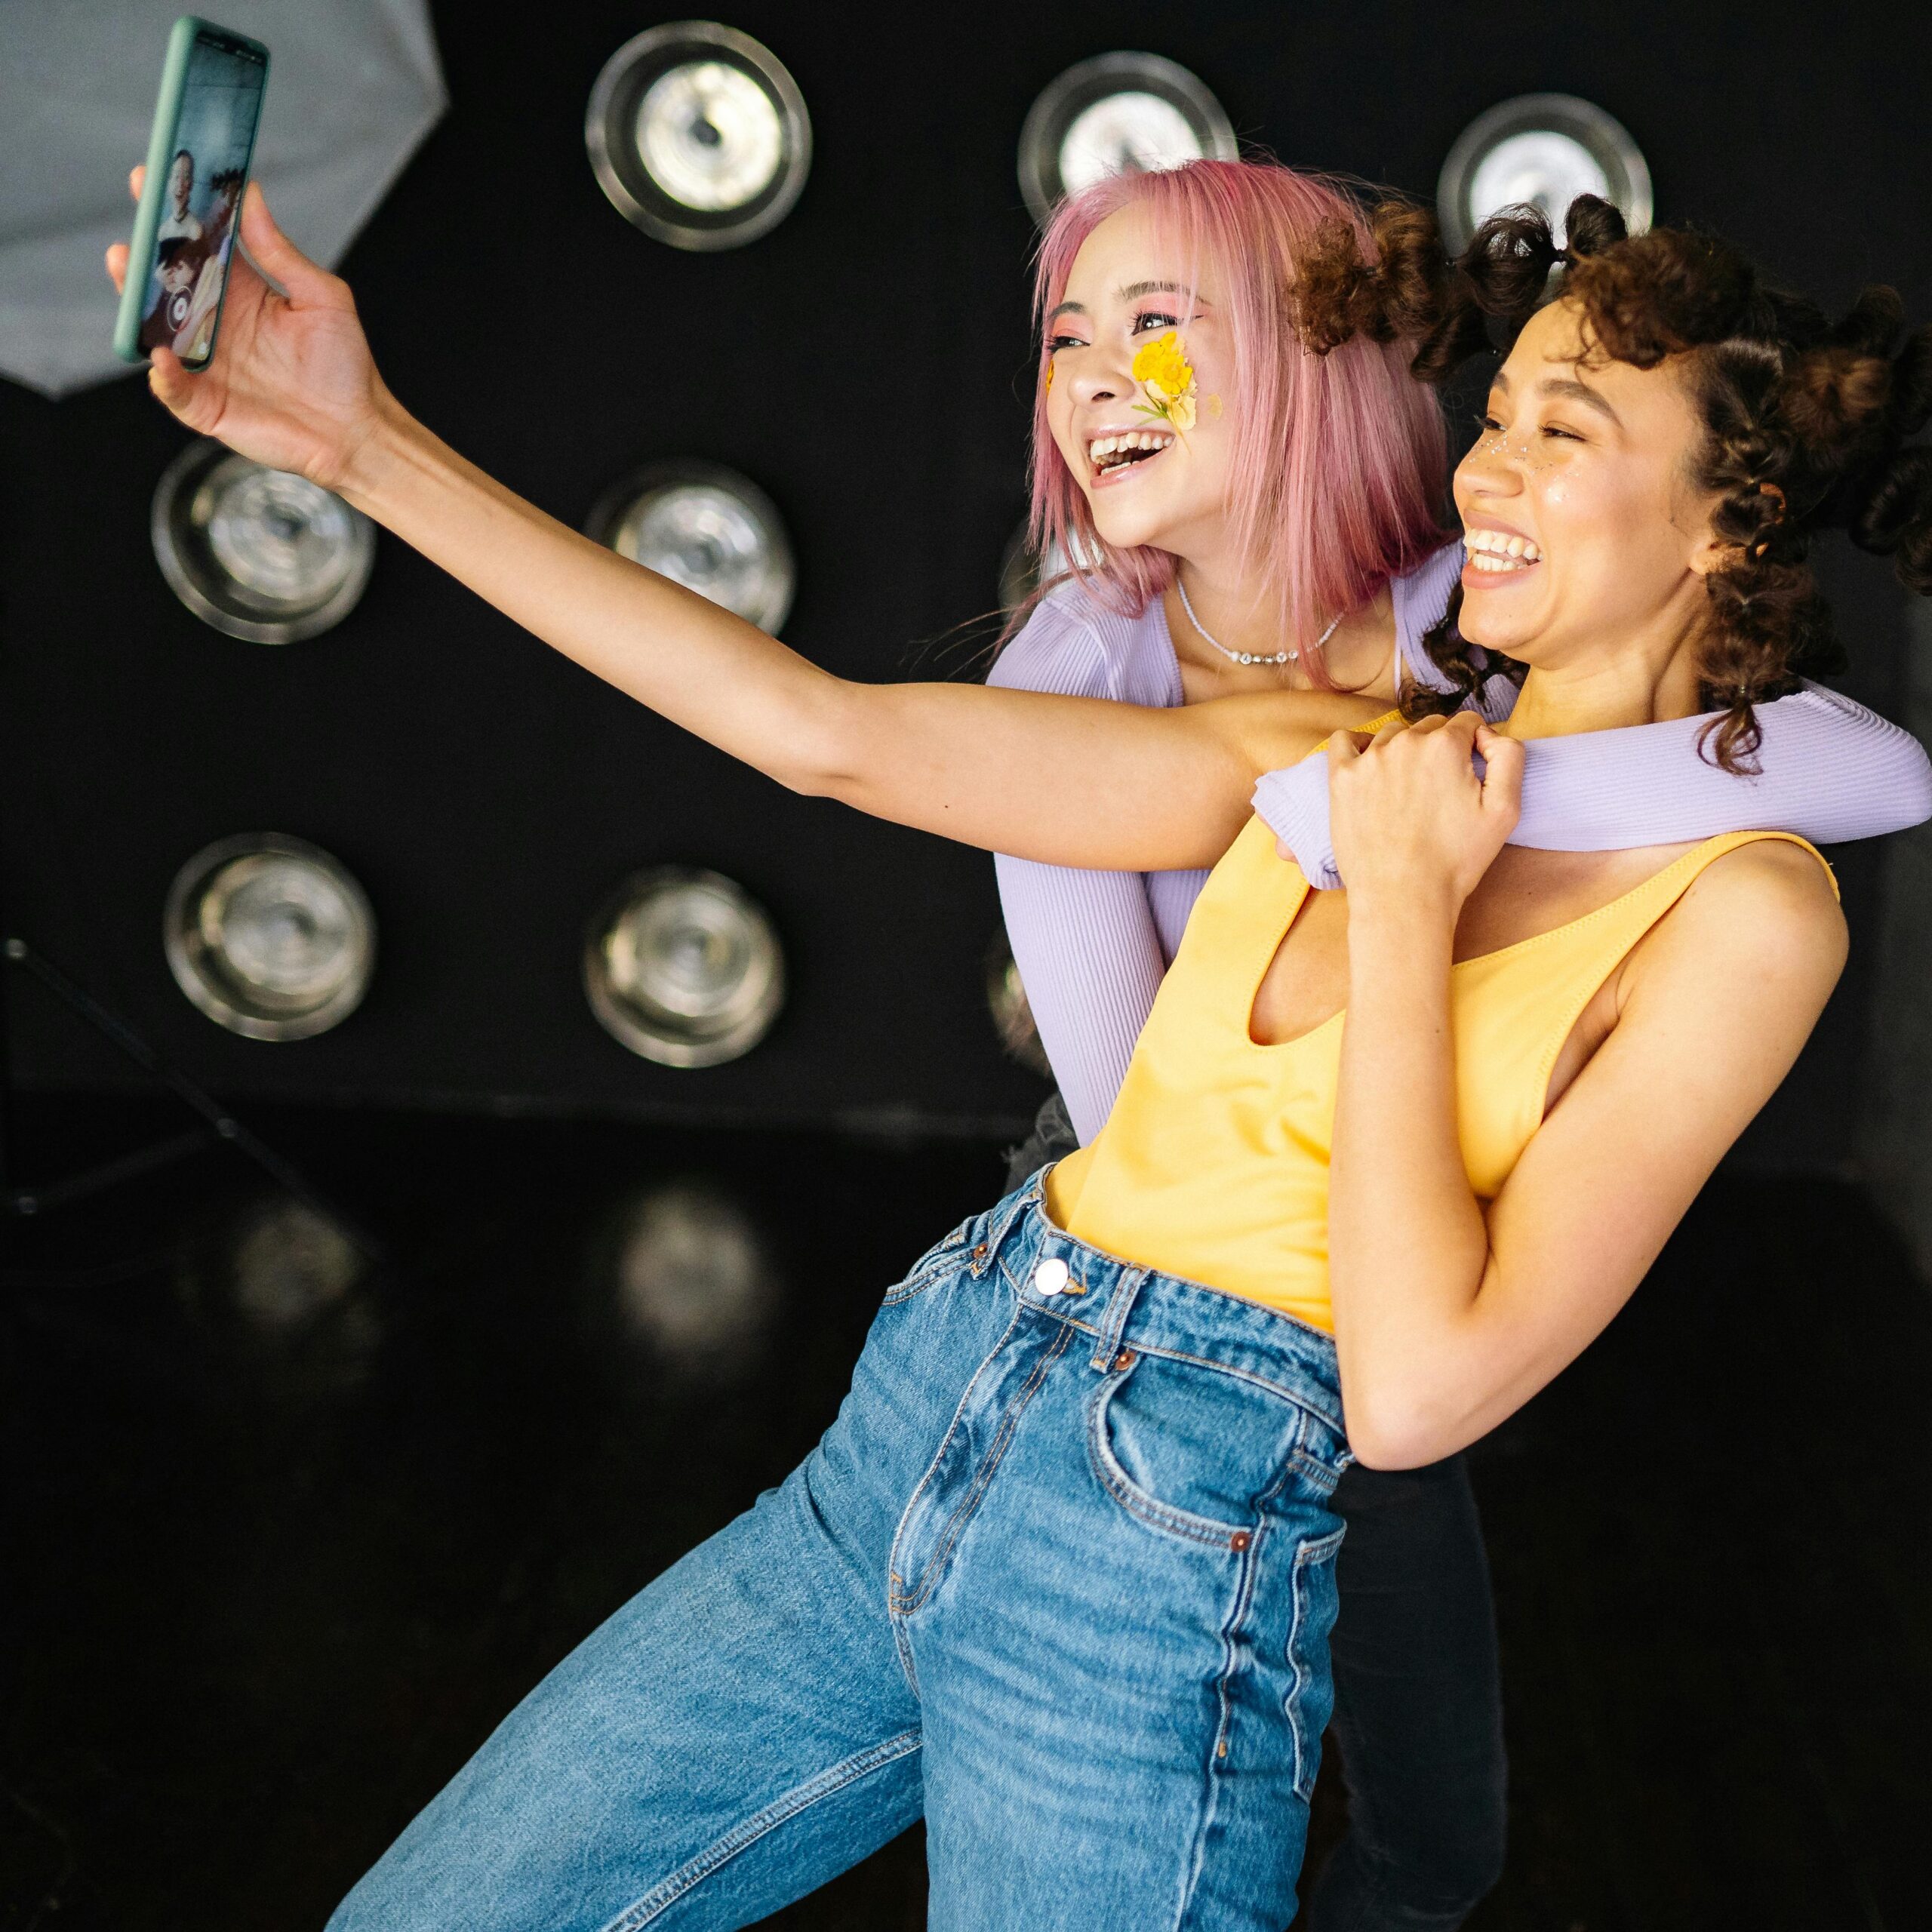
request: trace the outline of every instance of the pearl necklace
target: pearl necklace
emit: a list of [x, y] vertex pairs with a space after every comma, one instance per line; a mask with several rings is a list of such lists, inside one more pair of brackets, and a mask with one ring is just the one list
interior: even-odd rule
[[[1195, 613], [1178, 572], [1174, 582], [1185, 611], [1193, 628], [1205, 642], [1232, 662], [1246, 666], [1268, 664], [1278, 666], [1299, 661], [1300, 650], [1286, 650], [1268, 655], [1234, 651], [1222, 644], [1205, 629]], [[1339, 614], [1327, 626], [1313, 648], [1319, 651], [1338, 627], [1342, 618]]]

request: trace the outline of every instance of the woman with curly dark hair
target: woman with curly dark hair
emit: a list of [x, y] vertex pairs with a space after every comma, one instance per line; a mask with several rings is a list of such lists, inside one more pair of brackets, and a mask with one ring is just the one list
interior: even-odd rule
[[[1455, 488], [1469, 545], [1460, 606], [1432, 648], [1452, 681], [1521, 673], [1506, 734], [1467, 708], [1355, 741], [1366, 700], [1294, 691], [1164, 709], [971, 687], [866, 687], [827, 676], [747, 625], [562, 528], [463, 462], [404, 412], [377, 377], [346, 288], [289, 246], [251, 191], [248, 244], [288, 295], [249, 285], [205, 377], [157, 355], [154, 389], [188, 423], [341, 491], [580, 663], [796, 789], [1050, 863], [1137, 869], [1214, 865], [1105, 1126], [1090, 1144], [952, 1232], [888, 1293], [838, 1421], [786, 1482], [640, 1593], [537, 1687], [343, 1905], [338, 1927], [728, 1927], [762, 1918], [924, 1814], [934, 1927], [1277, 1931], [1291, 1916], [1328, 1687], [1339, 1522], [1327, 1505], [1344, 1464], [1424, 1465], [1472, 1441], [1560, 1372], [1623, 1304], [1709, 1172], [1789, 1067], [1837, 980], [1846, 942], [1829, 872], [1801, 840], [1762, 829], [1617, 851], [1558, 851], [1509, 844], [1534, 740], [1684, 720], [1734, 768], [1750, 757], [1755, 712], [1829, 648], [1803, 552], [1814, 531], [1838, 521], [1922, 581], [1932, 521], [1924, 460], [1900, 445], [1924, 420], [1927, 337], [1896, 349], [1897, 307], [1872, 297], [1842, 326], [1762, 290], [1736, 254], [1692, 235], [1621, 238], [1600, 206], [1576, 211], [1570, 269], [1544, 301], [1555, 250], [1533, 220], [1493, 224], [1452, 269], [1419, 222], [1374, 251], [1337, 235], [1299, 291], [1300, 323], [1318, 350], [1379, 331], [1446, 370], [1495, 315], [1518, 331]], [[1316, 891], [1246, 809], [1251, 785], [1327, 733], [1337, 891]], [[1204, 371], [1223, 356], [1207, 264], [1155, 263]], [[1214, 457], [1206, 411], [1200, 435], [1136, 444], [1183, 488]], [[1148, 394], [1188, 401], [1186, 355], [1152, 364]]]

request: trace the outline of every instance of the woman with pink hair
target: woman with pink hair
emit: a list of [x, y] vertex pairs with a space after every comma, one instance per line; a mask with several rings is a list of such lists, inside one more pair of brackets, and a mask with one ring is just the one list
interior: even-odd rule
[[[1132, 703], [1004, 688], [853, 684], [553, 521], [463, 461], [405, 412], [377, 375], [346, 288], [288, 244], [251, 188], [242, 217], [249, 249], [287, 294], [238, 269], [229, 328], [205, 376], [157, 353], [152, 386], [183, 421], [340, 491], [580, 664], [789, 786], [1042, 864], [1135, 875], [1214, 866], [1100, 1135], [940, 1241], [886, 1297], [837, 1422], [786, 1482], [652, 1583], [539, 1685], [342, 1906], [338, 1932], [729, 1928], [761, 1918], [924, 1817], [934, 1930], [1277, 1932], [1292, 1915], [1330, 1684], [1343, 1469], [1440, 1464], [1559, 1374], [1626, 1299], [1699, 1185], [1791, 1064], [1837, 978], [1845, 941], [1828, 875], [1801, 841], [1743, 828], [1791, 758], [1778, 707], [1829, 646], [1803, 547], [1829, 511], [1932, 588], [1932, 479], [1898, 444], [1925, 420], [1932, 342], [1893, 361], [1897, 306], [1868, 303], [1838, 332], [1681, 235], [1629, 240], [1601, 203], [1571, 211], [1577, 294], [1539, 309], [1556, 253], [1534, 222], [1487, 229], [1459, 278], [1417, 232], [1378, 236], [1344, 208], [1292, 248], [1272, 217], [1210, 247], [1124, 204], [1093, 223], [1048, 293], [1040, 463], [1063, 463], [1081, 495], [1042, 485], [1101, 611], [1194, 624], [1203, 640], [1310, 681], [1196, 703]], [[1358, 746], [1401, 639], [1393, 590], [1434, 540], [1431, 426], [1401, 385], [1466, 350], [1485, 307], [1521, 329], [1455, 489], [1469, 537], [1460, 614], [1435, 626], [1409, 681], [1460, 698], [1512, 666], [1525, 744], [1463, 709]], [[1703, 734], [1737, 830], [1525, 844], [1531, 777], [1560, 801], [1571, 746], [1616, 739], [1624, 768]], [[1249, 793], [1332, 734], [1332, 849], [1283, 865]], [[1826, 706], [1894, 755], [1893, 823], [1925, 814], [1924, 756]], [[1839, 771], [1804, 789], [1814, 823], [1843, 824], [1847, 788]], [[1203, 175], [1238, 223], [1245, 177]], [[1680, 822], [1712, 807], [1671, 790]], [[1688, 286], [1695, 335], [1668, 306]], [[1348, 891], [1310, 889], [1329, 861]]]
[[[1427, 661], [1419, 641], [1441, 615], [1463, 561], [1440, 518], [1448, 460], [1441, 410], [1396, 352], [1364, 343], [1346, 357], [1309, 358], [1296, 342], [1281, 294], [1323, 222], [1356, 220], [1354, 207], [1331, 183], [1280, 166], [1238, 162], [1112, 177], [1060, 206], [1041, 243], [1035, 290], [1048, 357], [1066, 352], [1066, 376], [1037, 392], [1030, 534], [1040, 554], [1086, 564], [1035, 596], [990, 673], [994, 685], [1165, 706], [1271, 690], [1347, 687], [1391, 705]], [[1455, 1927], [1500, 1875], [1506, 1831], [1506, 1768], [1494, 1619], [1480, 1521], [1463, 1457], [1410, 1471], [1349, 1468], [1333, 1500], [1349, 1529], [1337, 1564], [1340, 1613], [1330, 1641], [1336, 1694], [1332, 1721], [1349, 1791], [1348, 1832], [1317, 1878], [1303, 1913], [1309, 1927]], [[1009, 1167], [1012, 1186], [1100, 1132], [1206, 874], [1086, 871], [1002, 856], [996, 864], [1008, 937], [1057, 1086]], [[1233, 426], [1225, 532], [1190, 545], [1185, 566], [1144, 509], [1137, 524], [1122, 499], [1141, 479], [1084, 489], [1055, 439], [1051, 412], [1097, 377], [1075, 366], [1105, 329], [1120, 331], [1136, 351], [1185, 321], [1173, 290], [1136, 288], [1127, 234], [1145, 222], [1174, 261], [1216, 263], [1232, 382], [1200, 407]], [[1065, 305], [1069, 275], [1089, 241], [1123, 262], [1110, 287], [1133, 292], [1100, 312]], [[1127, 401], [1101, 414], [1145, 429]], [[1128, 448], [1103, 457], [1112, 467], [1146, 460]]]

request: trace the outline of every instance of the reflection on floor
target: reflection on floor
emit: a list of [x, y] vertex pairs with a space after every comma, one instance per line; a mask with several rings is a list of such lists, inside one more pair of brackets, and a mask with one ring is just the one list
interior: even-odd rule
[[[0, 1621], [0, 1927], [85, 1932], [319, 1927], [333, 1902], [524, 1690], [606, 1612], [795, 1462], [832, 1414], [878, 1294], [925, 1244], [996, 1191], [993, 1148], [406, 1117], [262, 1113], [253, 1122], [393, 1247], [395, 1263], [371, 1277], [333, 1230], [291, 1211], [235, 1158], [209, 1155], [5, 1231]], [[1932, 1924], [1932, 1887], [1918, 1838], [1932, 1798], [1931, 1303], [1854, 1191], [1828, 1183], [1724, 1180], [1709, 1190], [1629, 1314], [1589, 1358], [1480, 1450], [1477, 1470], [1498, 1580], [1514, 1776], [1509, 1875], [1473, 1924], [1491, 1932], [1746, 1927], [1853, 1932]], [[772, 1923], [797, 1928], [917, 1928], [924, 1920], [917, 1833]], [[32, 1110], [19, 1164], [47, 1175], [137, 1140], [150, 1120], [125, 1103]], [[1318, 1801], [1318, 1841], [1340, 1826], [1332, 1774]]]

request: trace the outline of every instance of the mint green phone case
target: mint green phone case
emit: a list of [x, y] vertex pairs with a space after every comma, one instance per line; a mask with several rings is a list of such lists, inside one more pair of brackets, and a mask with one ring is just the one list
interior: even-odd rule
[[[138, 341], [167, 189], [166, 177], [174, 149], [186, 83], [197, 36], [204, 33], [255, 50], [262, 62], [264, 91], [269, 57], [266, 48], [248, 37], [193, 15], [177, 18], [170, 33], [146, 165], [146, 177], [131, 239], [127, 278], [122, 294], [113, 340], [114, 350], [125, 360], [139, 364], [148, 360]], [[259, 108], [244, 168], [243, 192], [251, 168], [254, 140], [260, 125]], [[199, 370], [211, 358], [219, 334], [219, 317], [207, 357], [184, 366]]]

